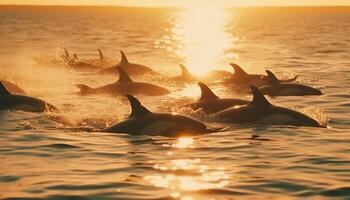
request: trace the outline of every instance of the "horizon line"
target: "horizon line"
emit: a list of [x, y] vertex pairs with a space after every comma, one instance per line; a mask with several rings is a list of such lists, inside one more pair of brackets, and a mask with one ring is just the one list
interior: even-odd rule
[[[187, 7], [175, 6], [135, 6], [115, 5], [95, 5], [91, 4], [84, 5], [64, 4], [52, 4], [54, 5], [46, 4], [0, 4], [0, 7], [97, 7], [101, 8], [105, 7], [126, 8], [161, 8], [178, 9], [185, 8]], [[336, 4], [332, 4], [328, 5], [265, 5], [258, 5], [232, 6], [228, 6], [225, 8], [341, 8], [339, 7], [346, 8], [350, 8], [350, 5]]]

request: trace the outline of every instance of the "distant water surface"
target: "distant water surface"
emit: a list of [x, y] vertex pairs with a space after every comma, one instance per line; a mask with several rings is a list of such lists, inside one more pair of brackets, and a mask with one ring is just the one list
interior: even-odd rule
[[[215, 7], [201, 7], [188, 10], [160, 9], [38, 7], [4, 7], [0, 8], [0, 78], [10, 80], [23, 87], [31, 95], [45, 99], [61, 108], [64, 112], [60, 114], [34, 114], [4, 111], [0, 112], [0, 199], [171, 199], [190, 200], [217, 199], [350, 199], [350, 89], [350, 8], [293, 8], [221, 10]], [[230, 62], [238, 63], [251, 73], [264, 73], [264, 69], [270, 69], [282, 77], [300, 74], [300, 82], [319, 88], [326, 95], [311, 97], [285, 97], [269, 99], [275, 104], [302, 111], [323, 122], [329, 119], [327, 128], [286, 127], [230, 126], [230, 131], [205, 135], [199, 137], [174, 139], [162, 137], [134, 136], [94, 132], [126, 118], [129, 113], [129, 105], [124, 97], [78, 96], [74, 84], [81, 83], [97, 86], [113, 82], [118, 77], [99, 75], [93, 72], [79, 72], [69, 69], [37, 65], [33, 58], [40, 56], [59, 57], [65, 47], [83, 59], [98, 57], [96, 48], [101, 48], [107, 57], [117, 62], [120, 58], [119, 50], [125, 50], [130, 61], [145, 64], [166, 75], [173, 76], [179, 73], [178, 63], [185, 63], [194, 74], [203, 74], [215, 68], [234, 72], [229, 66]], [[140, 97], [141, 101], [153, 111], [175, 111], [205, 120], [203, 114], [183, 109], [181, 104], [198, 99], [199, 89], [195, 84], [182, 86], [157, 82], [175, 91], [170, 95], [162, 97]], [[222, 97], [251, 98], [249, 94], [242, 95], [219, 85], [212, 85], [213, 89]], [[139, 79], [147, 81], [147, 76]]]

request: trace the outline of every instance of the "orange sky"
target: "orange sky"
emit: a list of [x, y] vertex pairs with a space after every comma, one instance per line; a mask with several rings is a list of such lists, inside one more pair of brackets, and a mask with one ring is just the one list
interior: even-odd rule
[[316, 5], [350, 5], [350, 0], [214, 0], [216, 1], [210, 0], [0, 0], [0, 4], [26, 4], [49, 5], [108, 5], [131, 6], [189, 6], [199, 4], [216, 4], [224, 6], [278, 6], [293, 6]]

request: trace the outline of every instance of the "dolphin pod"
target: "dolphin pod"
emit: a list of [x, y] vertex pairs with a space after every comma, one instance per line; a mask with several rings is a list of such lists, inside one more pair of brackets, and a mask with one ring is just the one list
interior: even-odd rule
[[0, 84], [0, 110], [17, 110], [31, 112], [37, 112], [54, 111], [58, 111], [58, 109], [54, 106], [50, 104], [43, 100], [29, 96], [12, 94], [1, 81]]
[[281, 107], [270, 104], [268, 100], [264, 96], [255, 86], [251, 86], [253, 96], [253, 100], [248, 104], [239, 107], [235, 107], [224, 110], [217, 113], [213, 114], [213, 117], [219, 119], [223, 120], [227, 122], [241, 124], [247, 123], [251, 123], [269, 125], [282, 125], [305, 126], [320, 127], [319, 123], [315, 120], [311, 118], [306, 115], [296, 111]]
[[[267, 75], [253, 74], [246, 73], [238, 64], [230, 63], [234, 69], [234, 73], [217, 70], [211, 71], [206, 78], [197, 77], [189, 72], [185, 66], [180, 64], [181, 74], [174, 77], [167, 77], [166, 80], [175, 81], [178, 83], [192, 83], [197, 82], [201, 90], [201, 95], [199, 99], [192, 103], [184, 105], [196, 110], [200, 109], [212, 119], [227, 122], [233, 124], [278, 125], [308, 126], [315, 127], [321, 127], [317, 121], [306, 115], [290, 109], [273, 105], [264, 97], [264, 95], [275, 96], [289, 96], [322, 95], [321, 91], [305, 85], [290, 82], [297, 80], [297, 76], [290, 79], [280, 80], [270, 71], [266, 70]], [[94, 88], [84, 84], [77, 84], [81, 95], [102, 94], [106, 94], [116, 96], [122, 96], [127, 95], [132, 110], [130, 116], [124, 121], [103, 130], [104, 132], [125, 133], [133, 135], [158, 135], [167, 136], [198, 135], [213, 132], [213, 129], [208, 129], [204, 123], [190, 117], [183, 115], [168, 113], [158, 113], [152, 112], [142, 105], [133, 95], [156, 96], [166, 95], [171, 92], [167, 89], [152, 83], [134, 81], [129, 75], [154, 75], [158, 77], [161, 75], [147, 66], [130, 62], [123, 51], [120, 51], [121, 57], [120, 63], [104, 70], [104, 72], [113, 73], [118, 72], [119, 76], [118, 81], [98, 87]], [[33, 97], [27, 96], [24, 90], [13, 83], [2, 80], [0, 86], [0, 110], [18, 110], [32, 112], [57, 111], [57, 108], [43, 100]], [[210, 80], [221, 79], [227, 79], [227, 83], [233, 83], [239, 85], [250, 86], [251, 92], [253, 96], [252, 101], [247, 101], [242, 99], [228, 98], [221, 98], [214, 93], [208, 86], [199, 80], [208, 80], [213, 77], [215, 78]], [[79, 65], [79, 59], [75, 54], [73, 59], [66, 48], [65, 53], [62, 57], [71, 63], [74, 58], [74, 63]], [[99, 55], [98, 62], [103, 63], [106, 59], [100, 49], [98, 49]], [[222, 84], [226, 82], [218, 82]]]
[[197, 82], [200, 87], [201, 91], [201, 97], [195, 102], [187, 105], [196, 110], [198, 109], [202, 109], [206, 114], [210, 114], [218, 112], [226, 109], [232, 107], [242, 105], [249, 103], [248, 101], [240, 99], [225, 98], [221, 98], [216, 95], [215, 94], [207, 85], [201, 82]]
[[268, 85], [265, 85], [259, 88], [262, 94], [272, 96], [296, 96], [315, 95], [322, 95], [322, 92], [319, 90], [305, 85], [292, 83], [284, 83], [279, 80], [271, 71], [267, 70], [266, 71], [267, 75], [268, 73]]
[[174, 137], [194, 135], [201, 135], [207, 133], [213, 132], [212, 130], [208, 129], [206, 125], [201, 122], [194, 119], [190, 117], [184, 115], [169, 113], [156, 113], [152, 112], [142, 105], [139, 100], [134, 97], [130, 95], [126, 95], [129, 101], [131, 106], [131, 112], [130, 116], [126, 120], [104, 130], [104, 132], [119, 133], [125, 133], [133, 135], [159, 135], [163, 136]]
[[115, 96], [122, 95], [131, 94], [136, 95], [159, 96], [168, 94], [171, 92], [165, 88], [152, 84], [143, 82], [139, 82], [133, 81], [130, 77], [123, 69], [119, 68], [116, 69], [119, 73], [119, 79], [117, 82], [105, 85], [100, 87], [94, 88], [92, 88], [86, 85], [82, 84], [78, 84], [76, 85], [80, 90], [80, 94], [84, 95], [93, 94], [104, 94], [117, 95]]

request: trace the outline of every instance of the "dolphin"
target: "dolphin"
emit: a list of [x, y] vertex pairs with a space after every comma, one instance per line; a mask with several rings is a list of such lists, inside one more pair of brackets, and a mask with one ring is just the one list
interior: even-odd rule
[[[229, 64], [234, 68], [234, 73], [231, 79], [230, 78], [231, 83], [232, 81], [237, 84], [246, 85], [252, 85], [258, 87], [269, 84], [268, 83], [268, 77], [265, 75], [253, 74], [249, 74], [242, 69], [239, 65], [233, 63]], [[297, 78], [297, 76], [294, 77], [290, 79], [282, 80], [280, 81], [282, 82], [292, 82], [296, 80]]]
[[120, 51], [121, 55], [121, 59], [119, 63], [116, 65], [109, 67], [105, 69], [100, 70], [100, 73], [109, 74], [113, 74], [115, 73], [117, 68], [120, 68], [128, 73], [128, 74], [133, 75], [140, 75], [149, 74], [154, 75], [158, 75], [160, 74], [156, 72], [151, 69], [150, 67], [143, 65], [129, 62], [124, 52], [122, 51]]
[[86, 85], [82, 84], [78, 84], [76, 85], [80, 90], [80, 94], [86, 95], [91, 94], [101, 94], [122, 95], [131, 94], [135, 95], [158, 96], [165, 95], [170, 93], [170, 91], [165, 88], [152, 84], [143, 82], [139, 82], [133, 81], [130, 77], [123, 69], [119, 68], [117, 68], [117, 69], [119, 73], [119, 79], [117, 82], [105, 85], [100, 87], [94, 88], [92, 88]]
[[96, 60], [90, 60], [89, 62], [96, 65], [101, 66], [105, 66], [111, 63], [111, 61], [103, 55], [102, 50], [99, 48], [97, 48], [98, 54], [98, 59]]
[[196, 81], [196, 77], [190, 73], [186, 67], [182, 64], [179, 64], [179, 65], [181, 69], [181, 74], [177, 76], [172, 77], [170, 78], [172, 81], [181, 82], [191, 83]]
[[179, 76], [171, 77], [171, 80], [179, 82], [197, 82], [198, 80], [205, 81], [214, 81], [219, 79], [219, 80], [231, 78], [233, 75], [233, 73], [222, 70], [213, 70], [209, 72], [204, 76], [202, 77], [191, 74], [187, 68], [182, 64], [180, 64], [181, 72], [181, 73]]
[[253, 100], [248, 104], [239, 107], [235, 107], [224, 110], [219, 112], [212, 115], [214, 118], [223, 120], [232, 123], [239, 123], [237, 124], [246, 123], [251, 123], [267, 125], [284, 125], [303, 126], [320, 127], [319, 123], [315, 120], [302, 113], [285, 108], [272, 105], [267, 100], [263, 95], [255, 86], [250, 86], [253, 94]]
[[169, 113], [155, 113], [150, 111], [139, 102], [141, 101], [130, 95], [126, 95], [129, 101], [131, 106], [131, 114], [126, 120], [104, 130], [104, 132], [119, 133], [126, 133], [132, 135], [155, 135], [171, 137], [177, 137], [193, 135], [200, 135], [208, 133], [213, 132], [213, 130], [208, 129], [206, 125], [201, 122], [194, 119], [190, 117], [184, 115]]
[[101, 50], [102, 49], [97, 48], [97, 50], [99, 54], [99, 59], [102, 63], [105, 59], [104, 56]]
[[260, 92], [265, 95], [274, 96], [295, 96], [314, 95], [322, 95], [322, 93], [320, 90], [304, 85], [300, 84], [286, 83], [282, 83], [271, 71], [267, 70], [266, 69], [266, 73], [268, 74], [268, 85], [263, 86], [259, 88]]
[[99, 67], [106, 66], [110, 64], [112, 62], [109, 59], [104, 56], [101, 49], [99, 48], [97, 48], [98, 54], [99, 54], [99, 58], [97, 59], [93, 59], [86, 61], [89, 63]]
[[199, 100], [197, 102], [186, 105], [189, 106], [193, 109], [198, 110], [196, 109], [201, 109], [207, 114], [212, 114], [226, 109], [235, 106], [244, 105], [249, 103], [250, 102], [240, 99], [224, 98], [220, 98], [216, 95], [214, 93], [207, 85], [201, 82], [197, 82], [200, 87], [201, 91], [201, 96]]
[[1, 81], [0, 84], [0, 110], [19, 110], [29, 112], [37, 112], [54, 111], [58, 111], [58, 109], [54, 106], [40, 99], [32, 97], [21, 95], [12, 94]]
[[11, 82], [4, 80], [0, 80], [1, 83], [5, 86], [7, 90], [13, 94], [20, 95], [25, 95], [27, 94], [24, 89], [21, 88], [15, 84]]

